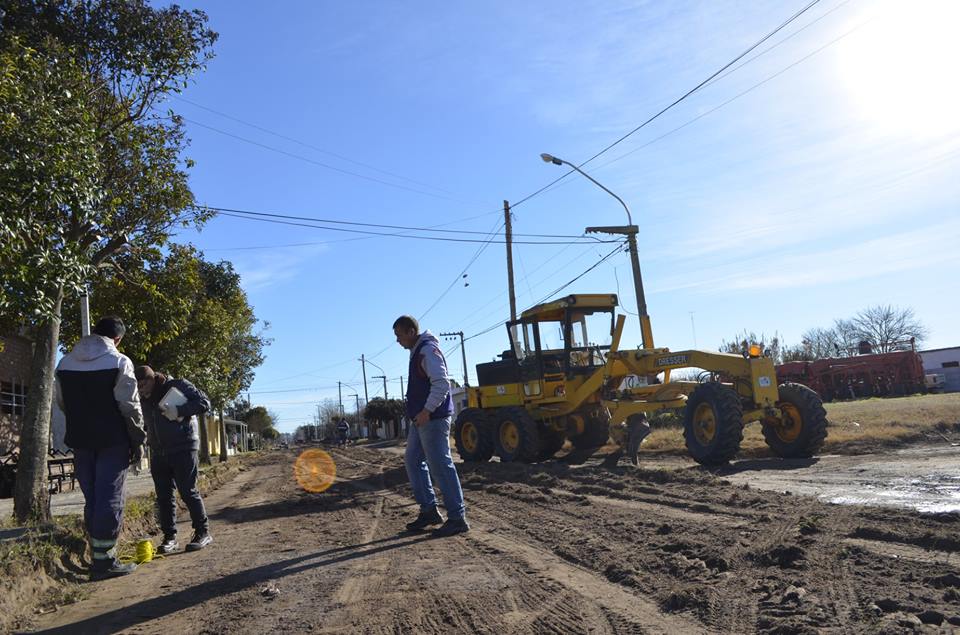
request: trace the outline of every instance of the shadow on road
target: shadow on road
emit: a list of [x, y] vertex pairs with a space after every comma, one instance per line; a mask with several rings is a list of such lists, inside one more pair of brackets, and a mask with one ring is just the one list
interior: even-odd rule
[[748, 459], [733, 462], [719, 467], [704, 467], [698, 468], [719, 476], [734, 474], [751, 471], [786, 471], [806, 468], [814, 465], [820, 461], [818, 457], [798, 459], [788, 459], [772, 457], [768, 458]]
[[205, 602], [211, 599], [304, 571], [336, 564], [400, 548], [430, 539], [429, 533], [401, 541], [398, 535], [357, 545], [345, 546], [287, 559], [238, 572], [212, 581], [208, 581], [162, 596], [143, 601], [133, 606], [125, 606], [70, 624], [35, 632], [54, 634], [71, 634], [81, 632], [115, 633]]

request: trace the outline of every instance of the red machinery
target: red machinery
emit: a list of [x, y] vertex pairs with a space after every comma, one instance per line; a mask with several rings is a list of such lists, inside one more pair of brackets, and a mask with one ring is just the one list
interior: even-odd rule
[[923, 392], [925, 379], [921, 356], [912, 350], [877, 354], [868, 354], [839, 358], [827, 358], [810, 362], [804, 361], [789, 362], [775, 367], [779, 384], [788, 381], [804, 384], [819, 393], [824, 401], [879, 396], [894, 396]]

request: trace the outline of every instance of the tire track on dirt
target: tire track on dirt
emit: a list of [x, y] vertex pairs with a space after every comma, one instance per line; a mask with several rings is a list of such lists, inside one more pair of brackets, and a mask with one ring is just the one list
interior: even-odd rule
[[[502, 517], [475, 504], [470, 505], [471, 530], [464, 544], [477, 545], [470, 550], [476, 555], [496, 553], [499, 562], [506, 563], [511, 574], [506, 581], [512, 585], [519, 580], [522, 589], [525, 575], [556, 583], [581, 600], [579, 609], [586, 614], [586, 630], [599, 628], [608, 632], [621, 632], [605, 614], [609, 613], [635, 630], [639, 628], [649, 633], [710, 633], [698, 623], [679, 616], [663, 613], [655, 603], [642, 596], [632, 593], [622, 586], [608, 580], [600, 573], [567, 561], [548, 549], [541, 548], [521, 539], [505, 535], [503, 531], [513, 529], [502, 522]], [[408, 499], [387, 488], [378, 489], [366, 483], [354, 482], [352, 486], [365, 491], [378, 493], [384, 498], [403, 505]], [[344, 459], [382, 469], [381, 465], [337, 454]], [[558, 624], [551, 625], [550, 620], [544, 622], [542, 626], [564, 628]], [[494, 575], [501, 579], [507, 573], [502, 571]], [[522, 563], [522, 569], [516, 567]]]

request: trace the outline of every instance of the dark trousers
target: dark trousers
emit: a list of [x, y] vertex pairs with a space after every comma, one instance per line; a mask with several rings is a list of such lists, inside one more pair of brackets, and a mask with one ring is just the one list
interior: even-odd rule
[[176, 522], [176, 504], [174, 494], [174, 486], [189, 510], [194, 530], [200, 532], [208, 530], [208, 521], [203, 502], [197, 488], [198, 468], [198, 451], [186, 451], [170, 453], [151, 452], [151, 474], [154, 482], [161, 528], [165, 537], [171, 537], [177, 535]]
[[74, 449], [74, 471], [85, 498], [84, 513], [85, 526], [91, 538], [98, 540], [116, 540], [120, 531], [124, 508], [124, 486], [130, 459], [130, 450], [128, 445], [93, 450], [85, 449]]

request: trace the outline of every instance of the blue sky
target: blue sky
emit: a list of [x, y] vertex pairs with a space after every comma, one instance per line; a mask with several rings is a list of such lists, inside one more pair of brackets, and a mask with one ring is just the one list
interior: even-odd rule
[[[199, 3], [220, 35], [209, 69], [168, 105], [187, 119], [194, 193], [210, 206], [371, 223], [490, 232], [502, 221], [502, 200], [518, 201], [564, 172], [538, 158], [543, 151], [580, 164], [692, 88], [806, 4], [792, 1], [552, 2], [422, 3], [359, 2]], [[640, 229], [641, 262], [656, 344], [674, 349], [715, 348], [744, 329], [780, 335], [790, 344], [803, 332], [879, 303], [913, 308], [930, 330], [928, 348], [957, 345], [959, 251], [960, 92], [954, 80], [960, 49], [951, 31], [960, 12], [951, 0], [824, 0], [724, 75], [584, 168], [627, 202]], [[396, 397], [408, 354], [393, 342], [391, 324], [400, 313], [414, 314], [433, 332], [462, 330], [470, 336], [508, 317], [504, 245], [490, 244], [457, 279], [478, 251], [479, 244], [372, 237], [224, 217], [177, 238], [200, 246], [209, 259], [233, 261], [259, 317], [270, 322], [271, 347], [250, 391], [253, 400], [277, 413], [283, 432], [309, 422], [319, 400], [337, 397], [337, 380], [353, 385], [343, 393], [348, 409], [363, 392], [359, 355], [365, 354], [391, 378], [387, 389]], [[586, 225], [623, 224], [626, 216], [616, 200], [575, 174], [514, 209], [515, 233], [580, 235]], [[517, 245], [514, 250], [518, 306], [524, 309], [597, 262], [612, 246], [602, 245]], [[635, 310], [627, 256], [618, 253], [562, 292], [619, 292], [624, 308]], [[487, 361], [506, 347], [504, 329], [467, 341], [468, 364]], [[625, 344], [639, 344], [637, 320], [629, 316]], [[459, 352], [448, 357], [453, 376], [462, 377]], [[370, 397], [382, 394], [382, 382], [370, 380]]]

